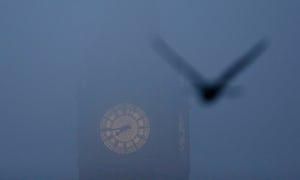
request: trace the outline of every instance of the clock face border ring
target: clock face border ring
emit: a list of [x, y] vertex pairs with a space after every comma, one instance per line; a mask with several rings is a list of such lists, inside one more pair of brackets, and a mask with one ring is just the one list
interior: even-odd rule
[[100, 122], [100, 137], [105, 146], [111, 151], [115, 153], [122, 154], [128, 154], [133, 153], [137, 151], [143, 147], [147, 142], [149, 138], [150, 132], [150, 123], [149, 119], [144, 111], [139, 107], [135, 105], [126, 103], [122, 103], [115, 106], [106, 111], [103, 117]]

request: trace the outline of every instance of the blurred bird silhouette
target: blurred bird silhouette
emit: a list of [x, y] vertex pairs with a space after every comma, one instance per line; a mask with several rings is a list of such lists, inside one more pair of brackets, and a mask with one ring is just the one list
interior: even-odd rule
[[247, 52], [242, 56], [217, 78], [215, 81], [209, 82], [202, 77], [187, 61], [178, 54], [160, 37], [156, 37], [153, 42], [153, 47], [159, 54], [164, 59], [183, 76], [187, 79], [196, 90], [196, 92], [200, 99], [207, 103], [211, 103], [218, 99], [223, 92], [226, 88], [229, 82], [235, 77], [263, 53], [266, 49], [268, 45], [268, 41], [265, 39], [263, 39], [258, 42]]

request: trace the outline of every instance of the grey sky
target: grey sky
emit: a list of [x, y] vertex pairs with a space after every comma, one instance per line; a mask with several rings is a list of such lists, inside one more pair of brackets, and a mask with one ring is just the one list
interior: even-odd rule
[[[267, 52], [238, 78], [232, 84], [244, 87], [245, 92], [240, 98], [232, 99], [224, 97], [215, 105], [209, 107], [201, 106], [191, 97], [190, 129], [191, 139], [191, 179], [269, 179], [300, 179], [300, 156], [299, 107], [300, 99], [298, 94], [300, 87], [298, 79], [300, 63], [300, 37], [299, 12], [300, 2], [295, 0], [280, 1], [276, 0], [231, 0], [227, 1], [215, 0], [190, 1], [176, 0], [151, 1], [139, 0], [122, 1], [118, 0], [86, 0], [39, 1], [35, 0], [21, 1], [1, 0], [0, 5], [0, 116], [0, 176], [15, 179], [56, 179], [61, 176], [65, 179], [77, 179], [77, 123], [76, 96], [81, 63], [97, 48], [104, 44], [111, 48], [112, 53], [123, 53], [125, 46], [130, 53], [138, 49], [136, 54], [127, 56], [140, 58], [132, 61], [143, 61], [151, 67], [158, 63], [168, 71], [174, 71], [167, 64], [161, 61], [148, 44], [148, 40], [152, 33], [159, 33], [184, 57], [188, 60], [207, 78], [214, 78], [258, 40], [263, 37], [270, 37], [271, 45]], [[155, 63], [146, 62], [153, 59]]]

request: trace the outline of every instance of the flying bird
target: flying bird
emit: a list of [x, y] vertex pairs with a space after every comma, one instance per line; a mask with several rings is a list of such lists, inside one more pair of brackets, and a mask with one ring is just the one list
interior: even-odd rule
[[162, 39], [162, 38], [158, 37], [153, 40], [153, 47], [163, 59], [164, 59], [188, 81], [189, 81], [192, 86], [196, 89], [196, 92], [200, 99], [207, 103], [211, 103], [218, 99], [224, 91], [228, 85], [230, 81], [234, 78], [256, 59], [266, 50], [268, 43], [266, 39], [263, 39], [258, 42], [247, 52], [242, 56], [225, 71], [215, 80], [210, 82], [203, 78], [200, 73], [195, 70], [192, 65], [188, 63], [185, 59], [178, 54]]

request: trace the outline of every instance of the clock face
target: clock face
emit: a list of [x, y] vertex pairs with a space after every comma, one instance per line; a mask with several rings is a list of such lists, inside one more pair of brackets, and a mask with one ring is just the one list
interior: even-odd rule
[[106, 112], [100, 124], [100, 135], [103, 142], [107, 148], [116, 153], [125, 154], [132, 153], [142, 148], [147, 141], [149, 136], [150, 131], [150, 127], [149, 120], [143, 110], [138, 107], [134, 105], [128, 104], [121, 104], [112, 108]]

